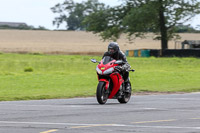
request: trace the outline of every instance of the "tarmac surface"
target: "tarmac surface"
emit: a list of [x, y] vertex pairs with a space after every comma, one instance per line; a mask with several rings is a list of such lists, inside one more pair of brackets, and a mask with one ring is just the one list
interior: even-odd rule
[[200, 93], [190, 93], [186, 94], [178, 94], [156, 95], [133, 95], [128, 104], [119, 104], [117, 100], [113, 99], [108, 101], [105, 105], [99, 105], [97, 102], [95, 97], [83, 98], [63, 99], [22, 101], [16, 101], [0, 102], [0, 133], [110, 133], [108, 132], [117, 133], [166, 133], [200, 133]]

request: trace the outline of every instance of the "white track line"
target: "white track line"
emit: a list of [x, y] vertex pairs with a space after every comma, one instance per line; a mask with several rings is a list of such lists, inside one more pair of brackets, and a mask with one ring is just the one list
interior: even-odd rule
[[[102, 108], [102, 106], [97, 105], [99, 104], [95, 105], [32, 105], [28, 104], [30, 105], [16, 104], [0, 104], [0, 106], [6, 106], [21, 107], [41, 107], [56, 108], [88, 108], [95, 109], [99, 108], [103, 109], [107, 108], [108, 109], [118, 109], [122, 107], [120, 106], [116, 106], [110, 107], [112, 106], [107, 106], [107, 105]], [[133, 110], [157, 110], [157, 108], [136, 108]]]

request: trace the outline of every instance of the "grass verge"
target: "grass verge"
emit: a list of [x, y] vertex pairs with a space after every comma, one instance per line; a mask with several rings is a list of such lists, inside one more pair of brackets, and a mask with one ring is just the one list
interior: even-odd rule
[[[91, 56], [69, 55], [53, 55], [31, 54], [4, 54], [3, 52], [0, 56], [0, 101], [17, 100], [43, 99], [60, 98], [66, 98], [79, 97], [94, 96], [96, 91], [96, 87], [98, 83], [96, 74], [95, 69], [97, 64], [90, 63], [90, 59], [93, 58], [99, 60], [102, 58], [99, 56]], [[200, 91], [200, 59], [196, 58], [156, 58], [152, 57], [148, 58], [130, 58], [129, 56], [128, 61], [131, 65], [136, 71], [133, 73], [130, 72], [130, 77], [132, 85], [133, 92], [193, 92]]]

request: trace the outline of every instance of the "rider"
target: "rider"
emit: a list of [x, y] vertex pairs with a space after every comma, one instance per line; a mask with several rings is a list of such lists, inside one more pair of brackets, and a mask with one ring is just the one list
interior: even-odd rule
[[121, 60], [125, 63], [121, 66], [116, 66], [115, 69], [116, 70], [120, 72], [122, 72], [123, 77], [125, 82], [125, 91], [130, 93], [131, 91], [131, 85], [129, 79], [129, 73], [130, 67], [131, 67], [127, 61], [125, 54], [121, 51], [117, 42], [112, 42], [110, 43], [109, 43], [108, 47], [108, 51], [104, 53], [103, 57], [105, 56], [109, 56], [116, 60]]

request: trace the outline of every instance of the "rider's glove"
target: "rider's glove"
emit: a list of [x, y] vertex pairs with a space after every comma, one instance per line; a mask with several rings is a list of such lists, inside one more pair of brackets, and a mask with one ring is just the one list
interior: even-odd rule
[[115, 70], [118, 72], [121, 72], [122, 71], [122, 67], [120, 66], [115, 66]]

